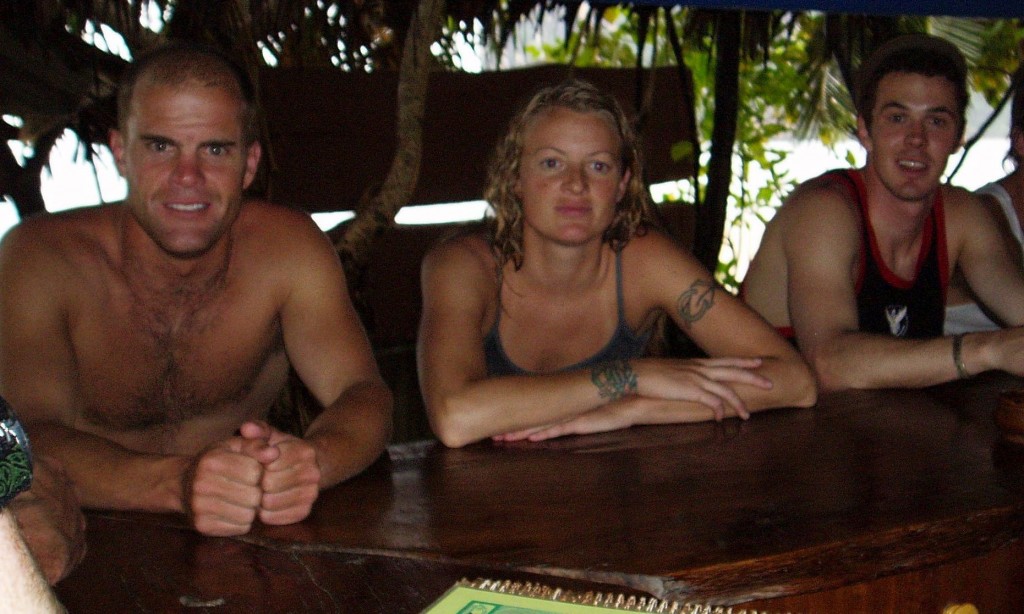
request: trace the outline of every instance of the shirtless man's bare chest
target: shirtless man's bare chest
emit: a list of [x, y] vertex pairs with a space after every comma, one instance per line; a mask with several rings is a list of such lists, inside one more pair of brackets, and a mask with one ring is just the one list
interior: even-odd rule
[[276, 304], [271, 292], [260, 297], [259, 283], [244, 283], [231, 267], [201, 285], [187, 284], [155, 286], [133, 282], [123, 269], [99, 267], [81, 275], [82, 284], [72, 292], [90, 294], [69, 300], [68, 332], [74, 355], [81, 403], [76, 427], [99, 434], [132, 448], [172, 450], [204, 444], [203, 440], [222, 437], [246, 419], [262, 417], [284, 384], [288, 370]]

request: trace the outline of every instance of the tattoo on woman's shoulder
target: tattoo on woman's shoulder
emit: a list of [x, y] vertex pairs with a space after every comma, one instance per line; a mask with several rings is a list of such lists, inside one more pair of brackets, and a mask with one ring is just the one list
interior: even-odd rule
[[698, 279], [677, 298], [676, 305], [677, 313], [684, 323], [688, 326], [701, 319], [710, 309], [713, 305], [717, 287], [714, 282], [704, 279]]
[[637, 390], [637, 377], [628, 361], [618, 360], [601, 364], [594, 367], [591, 372], [591, 380], [597, 388], [601, 397], [612, 401], [620, 399], [627, 395], [634, 394]]

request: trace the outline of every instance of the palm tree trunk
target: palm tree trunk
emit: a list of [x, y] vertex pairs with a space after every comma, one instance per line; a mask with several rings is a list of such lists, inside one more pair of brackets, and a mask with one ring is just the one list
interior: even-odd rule
[[430, 49], [440, 30], [445, 4], [444, 0], [421, 0], [412, 20], [404, 45], [397, 90], [397, 146], [392, 164], [380, 190], [374, 198], [357, 212], [357, 216], [347, 228], [336, 246], [346, 267], [351, 286], [365, 268], [368, 251], [373, 241], [394, 219], [400, 208], [409, 202], [419, 177], [422, 155], [422, 136], [429, 75], [434, 62]]
[[732, 160], [737, 128], [738, 96], [738, 79], [740, 59], [739, 43], [742, 12], [729, 10], [722, 15], [716, 37], [715, 98], [714, 123], [711, 136], [707, 191], [702, 202], [698, 203], [694, 252], [699, 261], [713, 273], [716, 269], [721, 248], [732, 174]]

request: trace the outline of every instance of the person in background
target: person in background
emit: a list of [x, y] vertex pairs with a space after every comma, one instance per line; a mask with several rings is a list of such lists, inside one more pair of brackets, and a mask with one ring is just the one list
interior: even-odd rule
[[[420, 381], [432, 428], [444, 445], [459, 446], [488, 438], [500, 441], [536, 440], [650, 424], [715, 420], [780, 406], [810, 406], [817, 400], [814, 382], [801, 356], [755, 313], [717, 284], [685, 249], [648, 225], [649, 207], [635, 135], [618, 102], [585, 82], [573, 81], [539, 91], [514, 119], [492, 162], [486, 196], [496, 214], [488, 232], [459, 236], [430, 250], [422, 266], [423, 310], [418, 345]], [[679, 359], [644, 357], [655, 323], [665, 313], [711, 358]]]
[[18, 418], [4, 400], [0, 397], [0, 611], [29, 614], [63, 612], [63, 608], [58, 601], [42, 572], [24, 542], [17, 521], [8, 506], [14, 498], [28, 489], [33, 478], [33, 462], [30, 445], [26, 434]]
[[[0, 391], [18, 410], [40, 455], [59, 460], [82, 507], [186, 513], [197, 532], [218, 536], [243, 534], [257, 522], [288, 525], [305, 519], [321, 491], [362, 471], [380, 455], [390, 436], [392, 396], [380, 376], [364, 330], [350, 300], [341, 263], [330, 241], [304, 212], [242, 197], [256, 174], [261, 155], [253, 90], [244, 72], [212, 49], [174, 42], [137, 59], [125, 74], [118, 97], [119, 126], [110, 136], [111, 151], [129, 187], [126, 201], [27, 219], [7, 233], [0, 250]], [[272, 428], [264, 419], [283, 388], [292, 367], [323, 408], [300, 437]], [[28, 531], [25, 537], [34, 554], [46, 549]]]
[[[1010, 121], [1010, 149], [1008, 155], [1014, 167], [1013, 171], [1001, 179], [975, 190], [998, 211], [1000, 219], [1005, 218], [1008, 230], [1017, 243], [1011, 250], [1019, 260], [1022, 256], [1021, 250], [1024, 245], [1024, 234], [1021, 220], [1024, 220], [1024, 170], [1020, 167], [1024, 156], [1024, 89], [1024, 78], [1017, 77], [1013, 94]], [[961, 272], [956, 270], [951, 280], [948, 294], [944, 330], [946, 335], [961, 334], [978, 331], [991, 331], [999, 329], [1002, 325], [994, 321], [990, 313], [977, 303]]]
[[1015, 328], [987, 333], [943, 336], [947, 287], [952, 269], [959, 267], [976, 295], [1003, 321], [1014, 327], [1024, 324], [1024, 274], [994, 213], [970, 192], [940, 182], [950, 155], [962, 145], [967, 101], [966, 62], [957, 47], [937, 37], [917, 34], [898, 37], [879, 47], [860, 68], [856, 91], [858, 138], [868, 152], [862, 169], [831, 172], [798, 186], [771, 220], [743, 284], [745, 299], [772, 324], [791, 335], [811, 365], [823, 390], [925, 386], [962, 378], [994, 368], [1024, 375], [1024, 329]]

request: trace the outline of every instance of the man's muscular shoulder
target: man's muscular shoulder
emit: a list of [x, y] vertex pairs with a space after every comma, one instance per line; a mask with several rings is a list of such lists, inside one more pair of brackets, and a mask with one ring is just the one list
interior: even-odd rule
[[800, 243], [803, 248], [805, 242], [847, 234], [854, 236], [859, 234], [862, 222], [858, 204], [847, 186], [824, 175], [805, 182], [796, 188], [786, 199], [769, 226], [769, 230], [779, 241], [787, 244]]
[[968, 217], [979, 215], [987, 216], [999, 211], [997, 202], [989, 202], [986, 198], [960, 187], [942, 183], [940, 187], [944, 212], [947, 218], [958, 219], [962, 216]]
[[33, 285], [47, 285], [50, 292], [56, 292], [63, 288], [69, 288], [78, 276], [78, 271], [92, 269], [94, 264], [109, 262], [114, 238], [110, 221], [114, 213], [113, 206], [103, 205], [38, 216], [24, 220], [9, 231], [0, 245], [0, 274], [9, 281], [16, 275], [35, 280]]
[[258, 199], [252, 199], [245, 202], [241, 209], [237, 223], [239, 231], [246, 237], [257, 241], [290, 242], [297, 239], [308, 241], [324, 236], [308, 213], [298, 209]]
[[330, 241], [326, 234], [320, 230], [308, 214], [296, 209], [259, 200], [250, 200], [245, 203], [235, 223], [234, 234], [236, 250], [264, 266], [279, 265], [285, 268], [314, 254], [335, 253]]
[[797, 186], [786, 199], [779, 211], [793, 212], [789, 215], [805, 215], [809, 217], [818, 217], [822, 209], [831, 209], [835, 208], [844, 209], [851, 213], [857, 213], [858, 207], [856, 199], [848, 184], [837, 180], [834, 176], [823, 175], [808, 180]]
[[62, 253], [69, 249], [80, 250], [88, 245], [96, 246], [112, 238], [111, 221], [115, 213], [115, 205], [98, 205], [39, 215], [25, 219], [10, 230], [3, 240], [5, 246], [12, 243], [17, 244], [19, 249], [28, 251], [31, 246], [34, 254], [51, 253]]
[[787, 198], [767, 227], [758, 252], [751, 266], [745, 285], [748, 299], [754, 306], [766, 291], [772, 296], [788, 285], [790, 276], [796, 271], [811, 268], [818, 270], [838, 266], [845, 272], [853, 265], [859, 252], [861, 230], [863, 222], [855, 199], [846, 186], [826, 176], [821, 176], [801, 184]]
[[982, 242], [1001, 240], [994, 237], [1000, 236], [1011, 244], [1015, 244], [1009, 223], [998, 202], [988, 200], [982, 196], [956, 186], [941, 185], [943, 207], [947, 237], [947, 245], [951, 255], [958, 254], [961, 246], [966, 240], [984, 238]]

